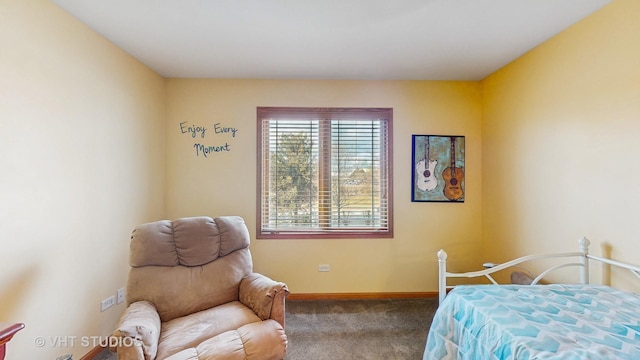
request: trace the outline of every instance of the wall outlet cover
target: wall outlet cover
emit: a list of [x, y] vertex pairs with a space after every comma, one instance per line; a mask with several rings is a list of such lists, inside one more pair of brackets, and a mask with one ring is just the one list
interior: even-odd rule
[[121, 288], [117, 290], [117, 304], [119, 304], [125, 301], [125, 288]]
[[115, 295], [111, 295], [111, 296], [101, 301], [101, 312], [106, 310], [111, 307], [115, 305], [116, 301]]
[[329, 272], [330, 270], [330, 265], [328, 264], [322, 264], [318, 265], [318, 271], [321, 272]]

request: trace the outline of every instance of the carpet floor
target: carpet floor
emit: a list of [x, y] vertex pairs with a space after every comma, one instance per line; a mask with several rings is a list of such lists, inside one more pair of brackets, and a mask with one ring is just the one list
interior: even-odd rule
[[[374, 360], [421, 360], [428, 331], [437, 306], [437, 298], [424, 299], [319, 300], [287, 300], [286, 317], [286, 331], [288, 338], [287, 360], [355, 360], [359, 359]], [[94, 360], [117, 360], [116, 355], [105, 350]]]
[[286, 328], [289, 342], [286, 360], [300, 360], [307, 359], [320, 360], [339, 359], [346, 360], [365, 359], [369, 360], [386, 359], [418, 360], [422, 359], [427, 333], [437, 306], [437, 298], [429, 299], [344, 300], [320, 301], [287, 301]]

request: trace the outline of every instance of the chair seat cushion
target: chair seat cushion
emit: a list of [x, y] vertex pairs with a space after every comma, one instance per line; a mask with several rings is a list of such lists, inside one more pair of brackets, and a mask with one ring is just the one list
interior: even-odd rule
[[183, 350], [195, 347], [206, 340], [231, 330], [236, 330], [244, 325], [257, 322], [261, 322], [261, 319], [250, 309], [238, 301], [231, 302], [162, 323], [157, 355], [157, 359], [164, 359]]
[[268, 319], [268, 320], [251, 323], [243, 326], [236, 330], [231, 330], [206, 340], [194, 348], [185, 349], [163, 360], [283, 360], [286, 354], [287, 342], [287, 338], [281, 325], [275, 320]]

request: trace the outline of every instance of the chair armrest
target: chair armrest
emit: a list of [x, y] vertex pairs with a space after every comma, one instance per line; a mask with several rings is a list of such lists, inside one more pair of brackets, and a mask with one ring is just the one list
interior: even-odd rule
[[138, 301], [129, 305], [122, 315], [116, 329], [111, 336], [118, 339], [110, 342], [114, 344], [109, 350], [117, 352], [119, 360], [153, 360], [156, 356], [161, 327], [161, 323], [159, 315], [154, 304], [147, 301]]
[[289, 292], [285, 283], [275, 281], [263, 275], [256, 273], [251, 273], [243, 278], [240, 283], [239, 292], [239, 298], [240, 302], [252, 309], [262, 320], [271, 319], [275, 320], [281, 324], [284, 329], [285, 323], [285, 299]]

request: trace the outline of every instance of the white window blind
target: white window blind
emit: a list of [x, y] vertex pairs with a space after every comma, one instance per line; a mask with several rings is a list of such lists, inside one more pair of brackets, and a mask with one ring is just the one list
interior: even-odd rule
[[392, 109], [348, 108], [268, 108], [260, 107], [258, 113], [258, 238], [361, 237], [392, 237], [392, 173], [391, 150]]

